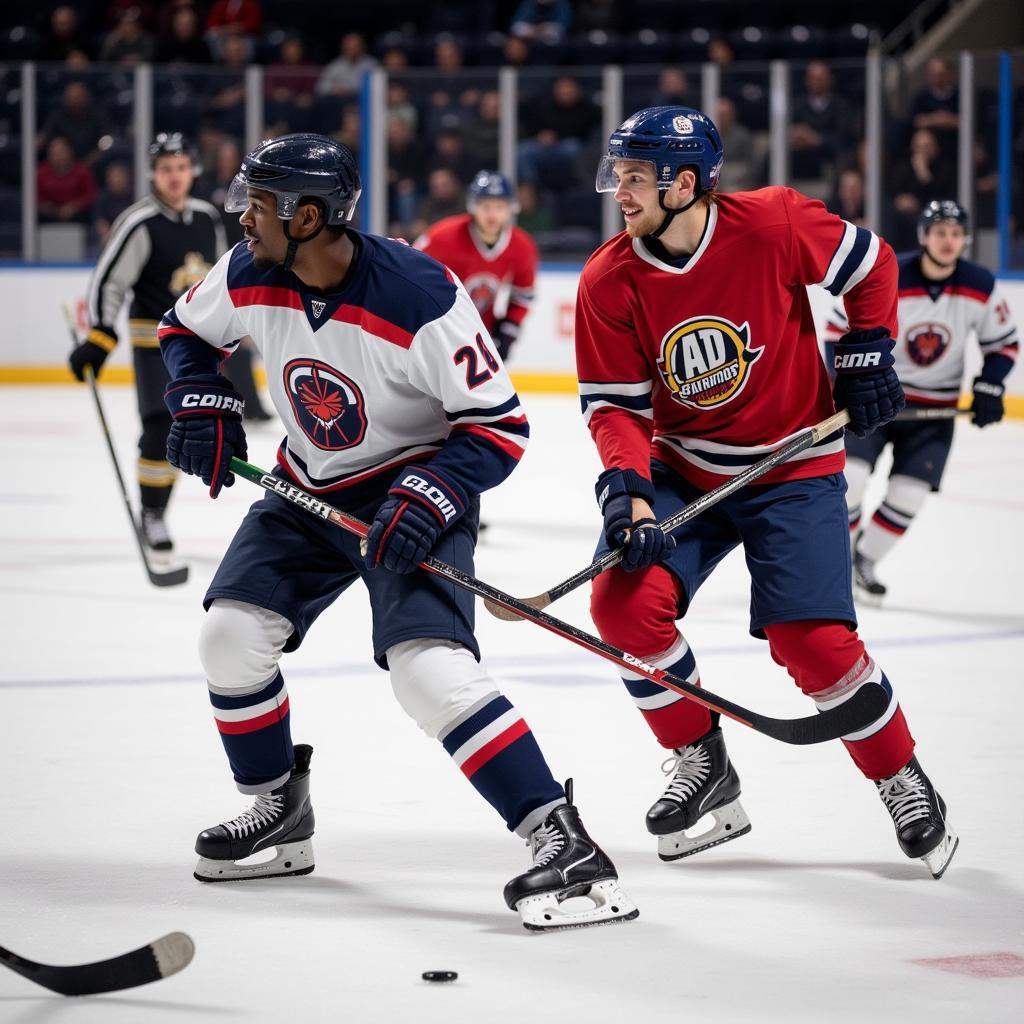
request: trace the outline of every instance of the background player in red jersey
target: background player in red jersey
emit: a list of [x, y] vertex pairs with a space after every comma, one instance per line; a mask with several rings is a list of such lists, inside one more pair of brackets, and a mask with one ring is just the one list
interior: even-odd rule
[[[905, 390], [909, 407], [921, 409], [955, 409], [961, 393], [969, 338], [974, 335], [983, 356], [981, 371], [972, 383], [972, 423], [981, 428], [1002, 420], [1004, 383], [1020, 351], [1018, 333], [1005, 298], [990, 270], [962, 257], [970, 241], [967, 212], [954, 200], [934, 200], [923, 210], [918, 222], [919, 250], [899, 257], [899, 334], [894, 367]], [[858, 591], [868, 602], [880, 603], [888, 590], [876, 575], [875, 566], [902, 539], [930, 493], [939, 489], [954, 436], [954, 419], [922, 419], [890, 424], [865, 438], [846, 437], [849, 524], [853, 541], [854, 581]], [[862, 528], [861, 505], [868, 481], [884, 448], [891, 443], [893, 458], [885, 498]], [[826, 347], [848, 330], [845, 312], [841, 304], [835, 307], [825, 331]]]
[[[714, 192], [724, 156], [717, 128], [703, 113], [686, 107], [657, 107], [637, 112], [613, 133], [597, 174], [597, 191], [614, 191], [627, 227], [593, 254], [581, 276], [576, 317], [576, 345], [582, 409], [605, 467], [595, 488], [605, 523], [599, 552], [626, 543], [622, 565], [596, 578], [592, 598], [592, 617], [606, 640], [695, 683], [699, 679], [694, 656], [676, 625], [701, 585], [728, 552], [742, 543], [751, 578], [750, 631], [768, 640], [771, 655], [822, 709], [844, 701], [869, 680], [893, 688], [858, 636], [852, 596], [841, 434], [824, 440], [666, 537], [655, 523], [833, 412], [833, 392], [819, 354], [805, 285], [818, 284], [845, 298], [851, 328], [836, 345], [834, 405], [849, 410], [852, 431], [861, 436], [891, 419], [905, 404], [891, 355], [896, 324], [896, 263], [890, 247], [878, 237], [827, 212], [823, 205], [785, 187], [722, 196]], [[624, 682], [661, 745], [671, 750], [668, 788], [646, 815], [663, 860], [673, 860], [744, 834], [751, 826], [739, 802], [740, 784], [714, 714], [641, 677], [625, 674]], [[859, 770], [875, 782], [907, 857], [921, 858], [939, 878], [957, 847], [943, 804], [914, 756], [914, 742], [894, 695], [875, 723], [843, 740]], [[711, 830], [694, 838], [685, 834], [708, 812], [716, 819]]]
[[536, 245], [527, 233], [513, 223], [518, 207], [514, 187], [507, 177], [495, 171], [480, 170], [470, 185], [467, 205], [468, 213], [443, 219], [431, 227], [413, 244], [450, 268], [462, 281], [490, 334], [503, 361], [507, 359], [531, 305], [538, 260]]

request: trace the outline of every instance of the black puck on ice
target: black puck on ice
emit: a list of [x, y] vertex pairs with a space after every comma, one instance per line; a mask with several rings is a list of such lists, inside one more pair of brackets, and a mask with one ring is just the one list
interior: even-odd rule
[[454, 971], [440, 970], [442, 971], [426, 971], [422, 973], [422, 979], [429, 982], [437, 982], [444, 983], [456, 981], [459, 975]]

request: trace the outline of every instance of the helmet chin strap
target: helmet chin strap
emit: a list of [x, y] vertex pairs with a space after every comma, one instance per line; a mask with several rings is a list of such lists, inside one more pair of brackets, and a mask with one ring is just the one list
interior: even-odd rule
[[326, 211], [321, 204], [317, 203], [321, 210], [321, 223], [307, 238], [295, 239], [290, 232], [291, 219], [282, 222], [284, 234], [288, 241], [288, 245], [285, 258], [281, 265], [286, 270], [290, 270], [294, 262], [299, 245], [310, 241], [318, 236], [327, 224], [326, 217]]
[[659, 227], [652, 232], [648, 234], [648, 237], [657, 239], [666, 231], [673, 221], [675, 217], [691, 208], [697, 201], [700, 197], [701, 193], [695, 191], [693, 196], [687, 204], [679, 208], [675, 209], [666, 207], [664, 203], [665, 192], [659, 189], [659, 205], [665, 215]]

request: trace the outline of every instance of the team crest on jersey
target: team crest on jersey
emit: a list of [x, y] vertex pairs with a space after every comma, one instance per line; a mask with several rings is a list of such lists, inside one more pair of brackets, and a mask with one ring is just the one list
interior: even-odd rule
[[948, 328], [940, 323], [928, 322], [911, 326], [906, 332], [906, 348], [911, 359], [916, 366], [926, 367], [932, 365], [940, 359], [950, 345], [951, 337]]
[[686, 407], [699, 410], [719, 407], [733, 400], [744, 388], [750, 376], [750, 367], [761, 355], [763, 347], [751, 348], [748, 322], [738, 326], [721, 317], [701, 316], [688, 319], [669, 330], [663, 338], [658, 366], [663, 380], [675, 400]]
[[363, 395], [358, 386], [349, 377], [320, 360], [308, 358], [291, 360], [284, 368], [284, 383], [296, 421], [306, 436], [317, 448], [327, 451], [339, 451], [356, 446], [364, 439], [367, 426]]
[[500, 279], [495, 275], [484, 271], [470, 276], [464, 281], [464, 285], [478, 312], [482, 315], [492, 307], [501, 284]]
[[177, 268], [172, 274], [170, 282], [170, 289], [172, 294], [177, 296], [201, 282], [211, 268], [210, 264], [206, 262], [201, 252], [193, 251], [186, 254], [182, 265]]
[[322, 315], [326, 306], [326, 302], [318, 300], [311, 300], [312, 311], [315, 318], [319, 319]]

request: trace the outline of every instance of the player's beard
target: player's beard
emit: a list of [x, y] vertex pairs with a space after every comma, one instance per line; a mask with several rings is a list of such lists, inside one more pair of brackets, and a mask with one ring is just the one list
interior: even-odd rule
[[650, 235], [660, 227], [664, 214], [658, 207], [655, 211], [643, 210], [637, 218], [631, 221], [626, 221], [626, 231], [632, 239]]

